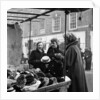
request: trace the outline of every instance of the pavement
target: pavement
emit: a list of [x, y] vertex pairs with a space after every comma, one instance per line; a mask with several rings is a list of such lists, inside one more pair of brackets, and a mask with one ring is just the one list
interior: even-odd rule
[[89, 70], [91, 71], [85, 71], [86, 79], [88, 90], [89, 92], [93, 92], [93, 69]]

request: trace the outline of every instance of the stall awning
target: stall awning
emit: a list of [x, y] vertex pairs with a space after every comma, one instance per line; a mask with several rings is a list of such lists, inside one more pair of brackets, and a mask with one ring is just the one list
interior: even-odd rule
[[17, 23], [15, 22], [21, 23], [32, 20], [33, 19], [37, 19], [41, 16], [49, 16], [49, 13], [57, 10], [58, 11], [66, 11], [66, 15], [68, 13], [75, 12], [79, 12], [84, 11], [90, 8], [12, 8], [8, 10], [7, 13], [7, 24], [12, 24]]

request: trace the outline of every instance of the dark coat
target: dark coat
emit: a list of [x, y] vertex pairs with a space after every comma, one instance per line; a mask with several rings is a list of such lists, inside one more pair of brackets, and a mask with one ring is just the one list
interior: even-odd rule
[[55, 48], [50, 47], [47, 52], [47, 55], [50, 57], [51, 61], [49, 64], [48, 71], [49, 69], [50, 74], [51, 74], [55, 77], [61, 77], [63, 74], [63, 63], [62, 59], [56, 58], [57, 57], [53, 54], [57, 53], [61, 53], [62, 55], [62, 52], [58, 49], [60, 48], [53, 49]]
[[93, 53], [89, 50], [85, 50], [85, 54], [84, 52], [85, 57], [86, 67], [85, 69], [88, 70], [92, 69], [91, 68], [92, 54]]
[[85, 52], [84, 53], [86, 62], [90, 62], [91, 64], [92, 56], [92, 52], [89, 50], [85, 50]]
[[81, 52], [78, 47], [77, 45], [77, 41], [76, 41], [72, 43], [67, 46], [65, 55], [66, 61], [66, 66], [67, 74], [71, 79], [71, 85], [68, 90], [70, 92], [87, 92], [88, 91], [86, 82], [85, 73], [82, 60], [81, 56]]
[[43, 72], [44, 70], [45, 66], [44, 68], [45, 64], [40, 61], [42, 57], [46, 55], [43, 50], [43, 52], [40, 52], [40, 51], [36, 49], [37, 50], [33, 50], [30, 55], [28, 62], [30, 64], [34, 66], [34, 68], [40, 68]]

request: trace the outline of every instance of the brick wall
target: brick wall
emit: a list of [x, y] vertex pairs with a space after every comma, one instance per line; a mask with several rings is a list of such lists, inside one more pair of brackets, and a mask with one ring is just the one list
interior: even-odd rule
[[[47, 22], [46, 24], [47, 28], [46, 31], [47, 29], [47, 34], [52, 34], [59, 33], [63, 33], [65, 28], [65, 15], [63, 11], [55, 11], [51, 13], [50, 14], [49, 20], [47, 16], [46, 18]], [[56, 33], [52, 32], [52, 20], [53, 18], [57, 13], [59, 17], [60, 15], [61, 19], [61, 31], [59, 32], [54, 32]]]
[[[52, 31], [52, 18], [56, 15], [54, 14], [59, 14], [61, 17], [61, 32], [59, 33], [63, 33], [65, 30], [64, 31], [65, 28], [65, 15], [63, 11], [55, 11], [50, 13], [47, 15], [51, 15], [49, 16], [44, 17], [42, 16], [40, 17], [45, 19], [45, 34], [43, 35], [48, 34], [54, 34]], [[78, 27], [88, 25], [93, 25], [93, 9], [91, 9], [81, 12], [77, 12], [77, 25]], [[40, 23], [38, 22], [32, 22], [32, 27], [31, 25], [32, 32], [32, 36], [42, 35], [40, 33]], [[29, 32], [30, 32], [30, 23], [28, 22], [24, 22], [23, 25], [23, 29], [24, 37], [27, 37]], [[66, 17], [67, 17], [67, 22], [66, 20], [67, 26], [67, 31], [69, 31], [69, 13]], [[81, 30], [85, 27], [81, 28], [78, 28], [75, 30], [72, 31], [83, 31]], [[79, 17], [81, 17], [81, 20], [79, 20]], [[40, 20], [38, 19], [37, 19], [38, 21]]]
[[[67, 30], [70, 31], [87, 31], [85, 30], [89, 27], [85, 27], [88, 25], [91, 25], [89, 26], [93, 25], [93, 9], [88, 9], [88, 10], [81, 12], [77, 12], [77, 29], [73, 30], [69, 30], [69, 15], [67, 15]], [[81, 16], [81, 20], [79, 19]], [[93, 30], [92, 27], [91, 30]]]

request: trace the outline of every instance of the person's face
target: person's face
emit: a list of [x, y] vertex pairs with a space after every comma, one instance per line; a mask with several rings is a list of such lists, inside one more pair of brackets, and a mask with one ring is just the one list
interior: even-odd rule
[[43, 43], [39, 43], [37, 47], [37, 49], [42, 50], [43, 48]]
[[52, 42], [51, 44], [53, 48], [57, 48], [57, 43], [56, 42]]

